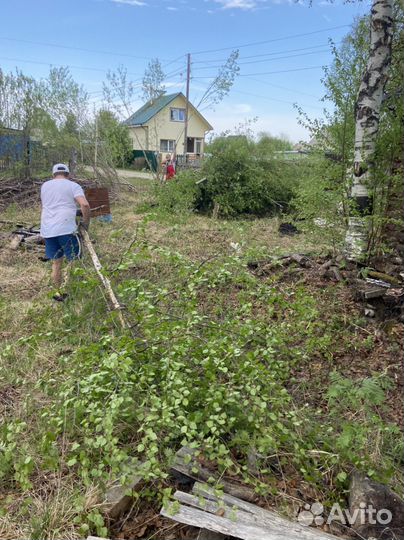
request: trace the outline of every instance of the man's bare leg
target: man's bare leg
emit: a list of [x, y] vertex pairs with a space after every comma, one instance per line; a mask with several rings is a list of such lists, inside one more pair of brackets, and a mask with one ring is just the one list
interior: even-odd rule
[[52, 280], [54, 284], [55, 288], [59, 289], [61, 287], [62, 283], [62, 269], [63, 257], [61, 257], [52, 261]]

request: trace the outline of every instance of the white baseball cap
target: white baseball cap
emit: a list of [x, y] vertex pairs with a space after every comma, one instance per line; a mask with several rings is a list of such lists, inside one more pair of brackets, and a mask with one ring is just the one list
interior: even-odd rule
[[62, 163], [58, 163], [60, 164], [55, 164], [52, 169], [52, 174], [54, 175], [58, 173], [69, 173], [69, 167], [66, 165]]

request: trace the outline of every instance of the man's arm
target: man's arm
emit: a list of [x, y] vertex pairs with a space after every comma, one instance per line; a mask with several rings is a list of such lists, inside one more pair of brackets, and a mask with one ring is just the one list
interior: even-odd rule
[[89, 229], [88, 228], [90, 221], [90, 217], [91, 213], [90, 210], [90, 206], [85, 196], [76, 196], [75, 199], [76, 203], [79, 204], [82, 214], [82, 223], [85, 229]]

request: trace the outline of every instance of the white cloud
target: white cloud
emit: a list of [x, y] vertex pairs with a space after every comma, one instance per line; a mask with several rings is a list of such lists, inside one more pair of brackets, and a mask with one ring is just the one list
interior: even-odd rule
[[223, 9], [239, 9], [246, 10], [253, 9], [257, 6], [257, 2], [254, 0], [215, 0], [215, 2], [222, 5]]
[[147, 3], [141, 0], [111, 0], [113, 3], [130, 5], [139, 7], [148, 5], [147, 4]]
[[171, 6], [169, 6], [165, 8], [168, 10], [171, 11], [178, 11], [178, 8]]

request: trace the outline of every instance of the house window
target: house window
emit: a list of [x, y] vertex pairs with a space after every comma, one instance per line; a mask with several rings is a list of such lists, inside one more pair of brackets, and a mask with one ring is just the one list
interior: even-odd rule
[[201, 154], [202, 152], [202, 139], [195, 139], [195, 153], [197, 154]]
[[185, 117], [186, 113], [185, 109], [179, 108], [171, 108], [170, 111], [170, 120], [173, 121], [181, 122], [185, 122]]
[[175, 151], [175, 146], [176, 142], [175, 140], [171, 140], [161, 139], [160, 142], [160, 151], [163, 152], [169, 152], [171, 153]]

